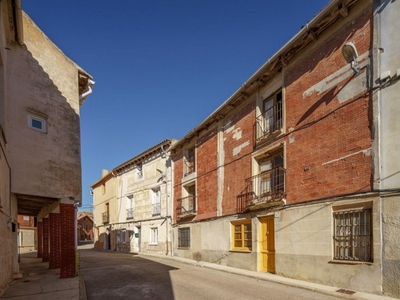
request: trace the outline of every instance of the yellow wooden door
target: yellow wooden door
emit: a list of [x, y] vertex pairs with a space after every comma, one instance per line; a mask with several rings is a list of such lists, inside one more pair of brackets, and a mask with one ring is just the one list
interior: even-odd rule
[[260, 220], [261, 224], [261, 228], [260, 233], [261, 234], [260, 241], [260, 252], [261, 270], [266, 272], [275, 273], [275, 252], [274, 229], [274, 219], [273, 215], [268, 217], [262, 218]]

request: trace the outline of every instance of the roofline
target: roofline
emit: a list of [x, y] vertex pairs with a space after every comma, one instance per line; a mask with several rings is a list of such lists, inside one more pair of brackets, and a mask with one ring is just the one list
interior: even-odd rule
[[109, 179], [113, 177], [113, 171], [112, 171], [108, 173], [99, 180], [92, 184], [90, 187], [93, 189], [98, 186], [109, 180]]
[[[305, 37], [312, 35], [311, 39], [316, 39], [313, 35], [317, 34], [310, 29], [330, 13], [335, 6], [344, 5], [353, 5], [361, 0], [332, 0], [324, 6], [310, 21], [306, 23], [298, 33], [294, 36], [275, 53], [246, 81], [224, 102], [201, 123], [190, 131], [179, 141], [171, 147], [171, 150], [175, 150], [179, 147], [181, 147], [185, 144], [186, 140], [190, 140], [195, 133], [210, 125], [221, 118], [219, 114], [222, 110], [229, 106], [235, 107], [237, 103], [235, 103], [247, 98], [246, 90], [254, 83], [260, 81], [260, 84], [263, 84], [261, 78], [270, 67], [269, 77], [267, 74], [268, 79], [274, 75], [273, 70], [276, 66], [283, 65], [284, 56], [288, 54], [288, 50]], [[320, 34], [332, 25], [331, 24], [327, 24], [327, 26], [321, 29]], [[296, 53], [300, 51], [311, 42], [306, 42], [305, 46], [299, 49]]]
[[[179, 141], [175, 139], [166, 139], [161, 142], [153, 146], [134, 157], [128, 160], [114, 168], [113, 170], [108, 173], [99, 180], [92, 184], [91, 187], [93, 190], [96, 186], [97, 187], [107, 181], [114, 176], [119, 172], [126, 167], [130, 165], [135, 165], [148, 155], [155, 152], [156, 151], [161, 150], [161, 146], [166, 146], [166, 145], [170, 146]], [[169, 150], [170, 148], [166, 149], [164, 150]]]
[[165, 146], [166, 145], [171, 146], [171, 144], [173, 144], [179, 140], [173, 139], [166, 139], [161, 142], [153, 146], [134, 157], [130, 159], [119, 165], [112, 170], [112, 172], [116, 173], [120, 171], [124, 168], [130, 165], [139, 163], [142, 160], [148, 155], [157, 151], [161, 150], [161, 146]]

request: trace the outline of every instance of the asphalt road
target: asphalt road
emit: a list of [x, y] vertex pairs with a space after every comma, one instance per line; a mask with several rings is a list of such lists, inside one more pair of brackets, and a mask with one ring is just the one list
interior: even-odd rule
[[137, 255], [89, 249], [80, 249], [80, 273], [84, 279], [88, 299], [174, 299], [178, 300], [219, 299], [235, 299], [294, 300], [310, 300], [314, 299], [335, 300], [342, 298], [321, 294], [306, 290], [219, 271], [185, 264], [174, 260], [143, 257]]

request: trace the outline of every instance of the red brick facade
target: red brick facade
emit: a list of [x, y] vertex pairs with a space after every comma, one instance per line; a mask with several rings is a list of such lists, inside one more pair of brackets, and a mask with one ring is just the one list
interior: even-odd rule
[[60, 274], [60, 278], [75, 277], [75, 214], [76, 214], [74, 206], [71, 204], [66, 204], [60, 203], [60, 222], [61, 228], [60, 232], [61, 240], [61, 251]]
[[43, 222], [39, 221], [41, 222], [37, 222], [37, 239], [38, 243], [37, 250], [37, 257], [39, 258], [43, 258]]
[[60, 249], [60, 215], [56, 213], [50, 213], [49, 217], [50, 223], [50, 249], [49, 264], [49, 268], [52, 269], [59, 268], [61, 259], [60, 254], [61, 250]]
[[[367, 85], [348, 96], [339, 96], [340, 92], [356, 78], [350, 74], [342, 77], [344, 70], [348, 71], [347, 63], [343, 58], [341, 50], [343, 45], [351, 40], [356, 46], [360, 55], [364, 55], [358, 62], [369, 59], [368, 53], [372, 48], [372, 11], [370, 7], [363, 11], [353, 20], [343, 22], [340, 29], [329, 33], [317, 45], [309, 46], [285, 68], [276, 74], [274, 78], [282, 78], [283, 108], [283, 132], [279, 135], [272, 135], [261, 142], [256, 142], [255, 132], [257, 108], [261, 105], [255, 89], [239, 106], [231, 105], [236, 108], [226, 115], [222, 114], [210, 120], [209, 125], [197, 128], [182, 140], [174, 151], [174, 198], [181, 199], [185, 181], [184, 171], [185, 151], [192, 145], [196, 145], [196, 185], [197, 207], [196, 215], [188, 219], [175, 218], [177, 222], [195, 221], [217, 216], [217, 198], [221, 197], [221, 216], [243, 212], [243, 206], [239, 197], [245, 193], [247, 179], [255, 173], [253, 162], [258, 157], [264, 155], [273, 149], [279, 148], [284, 158], [285, 178], [285, 202], [291, 204], [368, 191], [372, 190], [372, 158], [371, 151], [372, 129], [371, 96], [367, 91]], [[362, 68], [360, 77], [365, 76], [366, 68]], [[179, 202], [174, 201], [176, 210]]]
[[47, 218], [43, 218], [43, 254], [42, 261], [44, 262], [48, 262], [49, 260], [49, 219]]

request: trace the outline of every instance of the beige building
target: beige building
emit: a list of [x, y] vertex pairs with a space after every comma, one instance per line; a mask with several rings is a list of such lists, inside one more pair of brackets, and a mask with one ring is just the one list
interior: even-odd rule
[[171, 194], [172, 190], [171, 179], [171, 168], [168, 150], [176, 141], [167, 139], [118, 166], [108, 173], [103, 175], [102, 179], [92, 185], [94, 201], [94, 212], [96, 228], [95, 241], [96, 247], [118, 251], [155, 253], [171, 255], [171, 215], [172, 211]]
[[19, 273], [17, 254], [17, 215], [32, 216], [37, 218], [38, 244], [38, 256], [52, 268], [60, 268], [60, 277], [70, 277], [75, 275], [75, 224], [74, 220], [76, 207], [81, 201], [80, 110], [80, 106], [89, 94], [94, 83], [91, 76], [74, 63], [52, 42], [22, 10], [20, 1], [0, 1], [0, 185], [0, 261], [1, 267], [0, 278], [0, 289], [13, 279], [13, 273]]

